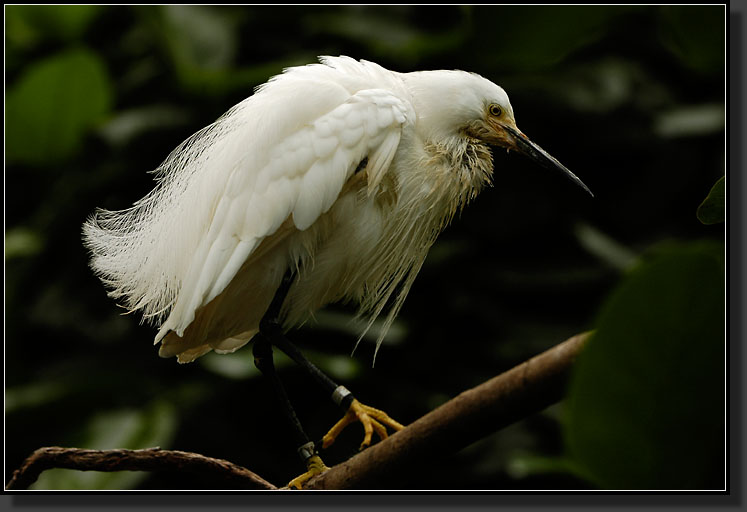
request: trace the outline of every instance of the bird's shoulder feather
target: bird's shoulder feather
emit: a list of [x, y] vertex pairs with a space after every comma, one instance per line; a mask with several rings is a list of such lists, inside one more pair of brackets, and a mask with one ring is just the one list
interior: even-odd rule
[[[403, 128], [414, 121], [411, 106], [406, 100], [387, 89], [361, 89], [346, 97], [320, 116], [308, 116], [286, 133], [277, 133], [271, 143], [259, 146], [248, 139], [243, 130], [236, 130], [235, 139], [247, 142], [242, 151], [225, 151], [225, 155], [218, 155], [213, 163], [216, 176], [211, 186], [214, 195], [204, 233], [193, 251], [189, 267], [181, 278], [181, 284], [174, 306], [159, 332], [156, 342], [172, 329], [180, 336], [194, 318], [197, 309], [207, 304], [222, 292], [264, 238], [273, 234], [289, 217], [297, 230], [306, 230], [333, 205], [344, 185], [363, 160], [367, 159], [366, 170], [370, 192], [374, 190], [389, 167], [398, 146]], [[267, 87], [257, 95], [272, 96], [272, 102], [276, 104], [284, 89]], [[248, 118], [252, 113], [251, 104], [235, 113]], [[293, 111], [294, 97], [287, 97], [285, 108]], [[251, 152], [264, 152], [263, 158], [252, 157]], [[252, 127], [252, 123], [241, 120], [238, 124]], [[232, 123], [230, 116], [223, 122]]]

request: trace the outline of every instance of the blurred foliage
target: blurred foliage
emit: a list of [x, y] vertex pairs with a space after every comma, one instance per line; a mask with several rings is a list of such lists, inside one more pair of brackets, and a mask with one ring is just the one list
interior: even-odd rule
[[697, 213], [698, 219], [705, 224], [717, 224], [725, 221], [725, 177], [721, 177], [712, 188], [708, 195], [698, 208]]
[[[176, 426], [175, 411], [173, 405], [163, 402], [157, 401], [148, 404], [142, 409], [123, 409], [103, 412], [88, 419], [84, 430], [71, 437], [68, 445], [83, 448], [100, 450], [115, 449], [136, 449], [144, 447], [154, 447], [171, 444]], [[84, 490], [89, 489], [113, 490], [133, 488], [147, 477], [147, 473], [126, 471], [116, 472], [75, 471], [55, 469], [43, 472], [37, 481], [30, 488], [34, 490], [55, 489]]]
[[493, 60], [493, 64], [505, 68], [532, 71], [560, 63], [566, 57], [573, 52], [598, 40], [607, 33], [614, 24], [622, 22], [624, 15], [637, 7], [622, 6], [548, 6], [540, 10], [532, 11], [530, 16], [525, 6], [513, 6], [502, 10], [497, 17], [488, 16], [482, 19], [478, 28], [485, 38], [490, 38], [491, 45], [504, 50], [490, 53], [487, 57]]
[[724, 24], [725, 7], [717, 8], [680, 8], [672, 6], [663, 7], [662, 26], [662, 36], [666, 44], [680, 59], [687, 66], [699, 72], [706, 74], [724, 74], [724, 51], [725, 43], [722, 32], [713, 28]]
[[[522, 129], [582, 178], [596, 194], [593, 200], [564, 180], [515, 155], [495, 151], [495, 185], [465, 210], [434, 246], [372, 369], [373, 335], [349, 358], [359, 330], [348, 307], [332, 306], [291, 335], [313, 361], [368, 402], [407, 424], [455, 395], [583, 330], [599, 328], [574, 382], [593, 393], [578, 395], [443, 459], [444, 468], [425, 466], [383, 486], [410, 489], [547, 489], [636, 486], [646, 488], [712, 485], [692, 464], [717, 451], [721, 436], [705, 444], [696, 434], [723, 426], [722, 401], [702, 404], [702, 394], [712, 388], [681, 380], [709, 374], [719, 356], [713, 316], [724, 304], [706, 299], [717, 292], [716, 270], [699, 240], [724, 241], [724, 224], [702, 224], [694, 214], [715, 181], [724, 175], [724, 6], [82, 6], [6, 5], [6, 87], [5, 378], [6, 476], [40, 446], [144, 448], [155, 445], [230, 459], [277, 483], [285, 483], [302, 469], [270, 388], [253, 368], [250, 348], [225, 356], [211, 354], [188, 366], [158, 358], [150, 342], [155, 332], [117, 307], [91, 272], [79, 238], [82, 221], [97, 207], [124, 209], [152, 189], [151, 171], [185, 138], [209, 123], [285, 67], [313, 62], [318, 55], [341, 54], [371, 60], [396, 71], [458, 68], [480, 73], [507, 89]], [[188, 475], [124, 473], [100, 474], [58, 470], [44, 474], [34, 488], [97, 489], [221, 488], [221, 483]], [[341, 414], [288, 359], [278, 353], [278, 367], [299, 416], [311, 436], [318, 439]], [[323, 456], [329, 465], [355, 454], [361, 435], [352, 428]], [[628, 320], [630, 329], [616, 334], [615, 326], [639, 314], [654, 320], [645, 324]], [[723, 209], [723, 182], [704, 203]], [[662, 253], [649, 249], [667, 239], [680, 242]], [[684, 311], [686, 296], [709, 315]], [[643, 468], [636, 467], [643, 450], [651, 454]], [[677, 431], [675, 420], [691, 423]]]
[[26, 6], [9, 6], [5, 11], [5, 18], [6, 44], [12, 45], [15, 49], [28, 50], [46, 42], [54, 42], [67, 43], [77, 40], [83, 36], [95, 18], [102, 10], [101, 6], [89, 5], [28, 5]]
[[5, 260], [17, 257], [29, 257], [39, 253], [42, 249], [43, 245], [43, 240], [39, 233], [30, 230], [25, 228], [19, 227], [5, 232]]
[[722, 243], [709, 242], [658, 247], [634, 268], [606, 302], [596, 323], [596, 331], [578, 361], [568, 395], [568, 416], [565, 432], [571, 457], [594, 482], [604, 489], [715, 489], [724, 484], [724, 333], [724, 247]]
[[[7, 149], [6, 158], [13, 162], [36, 164], [50, 164], [67, 158], [79, 150], [85, 136], [95, 124], [109, 114], [111, 99], [111, 87], [102, 62], [97, 55], [86, 49], [72, 49], [42, 60], [22, 75], [7, 95], [6, 123], [13, 128], [6, 137]], [[54, 91], [49, 91], [49, 84], [55, 84]]]

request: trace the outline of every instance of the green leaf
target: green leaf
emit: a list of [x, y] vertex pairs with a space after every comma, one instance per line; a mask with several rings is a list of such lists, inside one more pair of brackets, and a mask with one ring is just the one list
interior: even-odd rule
[[22, 48], [31, 47], [43, 40], [55, 40], [70, 41], [80, 38], [92, 23], [103, 6], [95, 5], [10, 5], [5, 7], [6, 19], [6, 40], [10, 45], [14, 45]]
[[517, 452], [512, 455], [507, 464], [506, 470], [514, 479], [520, 479], [535, 475], [558, 474], [567, 474], [576, 476], [582, 478], [586, 477], [575, 467], [574, 462], [566, 457], [558, 456], [547, 456], [537, 455], [530, 453]]
[[[244, 348], [233, 353], [227, 354], [218, 354], [212, 351], [198, 359], [199, 364], [211, 371], [226, 378], [238, 380], [252, 378], [262, 375], [253, 362], [252, 352], [251, 348], [244, 347]], [[279, 361], [274, 361], [277, 369]]]
[[724, 474], [724, 314], [724, 244], [705, 242], [690, 245], [672, 246], [655, 251], [627, 277], [602, 308], [595, 334], [579, 358], [569, 389], [565, 435], [570, 454], [580, 467], [598, 486], [608, 489], [722, 489]]
[[720, 103], [706, 103], [697, 105], [679, 106], [657, 115], [654, 127], [655, 134], [665, 138], [688, 137], [701, 137], [723, 132], [725, 127], [725, 104]]
[[620, 270], [625, 270], [629, 268], [636, 262], [638, 255], [630, 249], [590, 224], [579, 222], [574, 229], [575, 234], [581, 246], [591, 254], [596, 256], [600, 261], [604, 262], [611, 267]]
[[[209, 353], [199, 359], [200, 363], [212, 372], [227, 378], [239, 380], [262, 376], [253, 361], [253, 354], [250, 348], [245, 347], [230, 354], [218, 354], [214, 352]], [[362, 364], [348, 355], [330, 355], [325, 353], [306, 349], [304, 353], [306, 357], [321, 369], [325, 373], [337, 380], [344, 381], [349, 381], [360, 375], [362, 368]], [[275, 369], [282, 369], [288, 367], [296, 367], [295, 363], [286, 355], [279, 351], [274, 351]]]
[[609, 26], [631, 11], [640, 10], [639, 6], [616, 5], [618, 6], [515, 6], [503, 7], [498, 11], [485, 7], [475, 10], [475, 28], [478, 44], [492, 49], [483, 56], [492, 65], [521, 70], [534, 70], [546, 68], [560, 62], [573, 52], [593, 43], [609, 32]]
[[685, 6], [666, 6], [662, 8], [663, 15], [661, 19], [662, 35], [665, 44], [685, 65], [694, 70], [707, 74], [725, 74], [725, 47], [726, 5], [687, 5]]
[[235, 23], [222, 11], [210, 6], [180, 5], [162, 6], [169, 46], [177, 63], [184, 66], [202, 69], [222, 69], [231, 65], [234, 59], [237, 42]]
[[470, 34], [467, 22], [469, 13], [465, 8], [456, 19], [451, 19], [449, 28], [436, 31], [426, 30], [410, 21], [399, 6], [371, 6], [363, 7], [359, 6], [355, 8], [312, 11], [304, 20], [311, 30], [317, 33], [332, 34], [346, 38], [355, 43], [365, 45], [366, 49], [374, 55], [389, 59], [393, 58], [403, 64], [412, 64], [430, 55], [440, 55], [459, 48]]
[[[143, 410], [123, 409], [101, 413], [91, 417], [82, 436], [82, 440], [76, 443], [79, 447], [99, 450], [114, 449], [141, 449], [159, 446], [163, 448], [171, 444], [176, 430], [177, 420], [174, 407], [166, 402], [156, 401]], [[130, 471], [112, 472], [81, 471], [61, 469], [55, 469], [44, 472], [30, 489], [63, 490], [112, 490], [131, 489], [147, 477], [147, 473]]]
[[708, 195], [697, 209], [697, 217], [702, 223], [708, 225], [720, 223], [725, 221], [725, 176], [722, 176], [712, 188]]
[[136, 137], [145, 133], [184, 125], [189, 122], [189, 115], [186, 109], [167, 105], [149, 105], [118, 112], [98, 129], [98, 134], [112, 145], [122, 147]]
[[338, 381], [351, 381], [360, 375], [362, 371], [362, 366], [361, 362], [347, 355], [331, 355], [306, 349], [305, 354], [312, 361], [326, 374]]
[[34, 256], [43, 250], [44, 243], [43, 238], [39, 232], [23, 227], [16, 227], [5, 232], [5, 260], [7, 261], [14, 258]]
[[6, 160], [26, 163], [43, 164], [70, 157], [78, 151], [89, 129], [108, 115], [112, 100], [111, 85], [105, 66], [99, 57], [87, 49], [79, 48], [69, 50], [34, 64], [26, 71], [8, 92], [6, 103]]
[[210, 6], [182, 5], [160, 6], [158, 11], [148, 11], [147, 15], [153, 27], [162, 39], [168, 56], [172, 61], [176, 75], [181, 84], [190, 91], [202, 94], [214, 94], [228, 88], [241, 78], [236, 78], [232, 69], [238, 44], [236, 11]]
[[69, 393], [68, 389], [58, 382], [40, 381], [5, 389], [5, 411], [6, 415], [27, 408], [43, 406], [60, 399]]

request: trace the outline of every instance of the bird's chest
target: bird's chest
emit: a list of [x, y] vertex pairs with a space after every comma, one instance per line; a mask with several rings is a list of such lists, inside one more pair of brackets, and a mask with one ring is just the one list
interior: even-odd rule
[[414, 279], [436, 237], [463, 205], [476, 195], [489, 178], [492, 167], [490, 152], [471, 147], [472, 152], [458, 157], [432, 152], [417, 159], [395, 159], [390, 170], [381, 181], [376, 191], [369, 193], [364, 175], [353, 179], [330, 210], [298, 242], [307, 249], [300, 258], [302, 273], [294, 297], [298, 308], [311, 312], [329, 302], [347, 299], [359, 303], [364, 310], [375, 309], [388, 300], [399, 283]]

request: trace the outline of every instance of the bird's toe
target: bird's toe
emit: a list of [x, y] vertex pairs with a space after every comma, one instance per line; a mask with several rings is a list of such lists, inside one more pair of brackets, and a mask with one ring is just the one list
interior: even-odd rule
[[293, 479], [288, 483], [287, 487], [293, 489], [301, 490], [307, 481], [308, 481], [315, 476], [321, 474], [329, 469], [318, 455], [314, 455], [307, 460], [307, 471], [304, 473]]
[[338, 421], [322, 439], [322, 447], [326, 449], [333, 443], [345, 427], [350, 424], [356, 422], [360, 422], [364, 429], [364, 438], [359, 450], [364, 449], [370, 445], [374, 432], [382, 440], [388, 437], [387, 427], [391, 428], [396, 431], [403, 429], [404, 426], [390, 417], [385, 412], [363, 404], [357, 400], [353, 400], [348, 410], [342, 419]]

